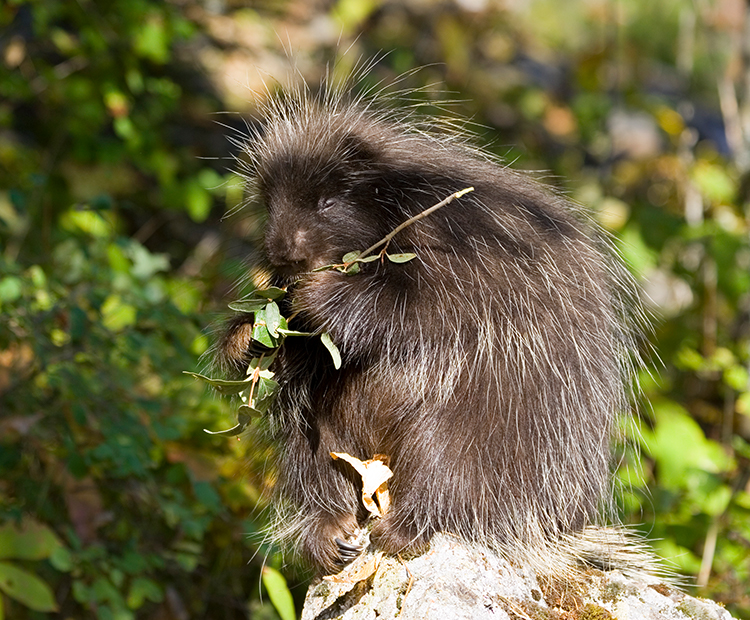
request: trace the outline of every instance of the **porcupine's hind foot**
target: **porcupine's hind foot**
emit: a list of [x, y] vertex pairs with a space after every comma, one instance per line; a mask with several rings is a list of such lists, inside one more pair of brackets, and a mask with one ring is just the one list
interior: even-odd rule
[[333, 514], [325, 513], [317, 516], [307, 523], [300, 538], [300, 547], [303, 555], [316, 569], [320, 574], [333, 574], [338, 572], [360, 554], [362, 549], [359, 545], [348, 542], [346, 539], [357, 531], [358, 527], [355, 516], [351, 514]]
[[393, 555], [402, 553], [411, 555], [420, 553], [426, 550], [429, 544], [432, 532], [420, 529], [414, 524], [414, 520], [407, 515], [399, 517], [397, 513], [390, 512], [374, 526], [370, 535], [370, 539], [376, 547], [385, 552]]

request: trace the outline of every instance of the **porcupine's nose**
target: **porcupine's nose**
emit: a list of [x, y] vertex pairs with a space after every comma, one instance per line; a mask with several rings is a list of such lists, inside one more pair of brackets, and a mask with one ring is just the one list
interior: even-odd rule
[[269, 259], [280, 275], [287, 277], [295, 276], [310, 269], [310, 261], [306, 251], [306, 234], [304, 230], [299, 229], [294, 231], [269, 231], [266, 240], [266, 250]]

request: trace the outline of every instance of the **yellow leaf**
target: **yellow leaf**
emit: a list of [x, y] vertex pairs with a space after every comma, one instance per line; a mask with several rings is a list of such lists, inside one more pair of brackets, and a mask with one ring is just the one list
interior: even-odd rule
[[383, 455], [376, 455], [372, 460], [362, 461], [346, 453], [330, 452], [332, 458], [343, 460], [350, 464], [362, 477], [362, 500], [364, 505], [373, 516], [382, 517], [388, 510], [390, 502], [387, 481], [394, 474], [386, 464], [388, 457]]

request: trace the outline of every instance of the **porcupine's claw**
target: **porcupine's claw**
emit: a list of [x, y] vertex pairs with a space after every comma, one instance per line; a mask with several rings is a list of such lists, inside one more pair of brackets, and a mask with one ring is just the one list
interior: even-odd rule
[[362, 553], [362, 546], [350, 543], [349, 543], [335, 536], [334, 541], [338, 547], [339, 553], [344, 564], [348, 564], [357, 558]]

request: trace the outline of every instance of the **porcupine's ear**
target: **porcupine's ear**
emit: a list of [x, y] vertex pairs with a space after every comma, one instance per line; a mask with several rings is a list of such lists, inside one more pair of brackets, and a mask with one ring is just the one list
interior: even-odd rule
[[379, 154], [375, 147], [356, 134], [350, 133], [342, 139], [342, 149], [346, 163], [358, 167], [366, 167], [376, 162]]

